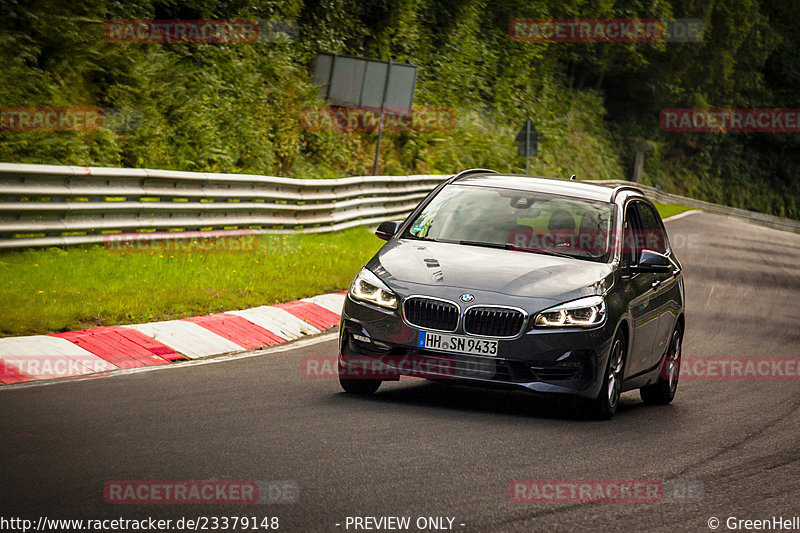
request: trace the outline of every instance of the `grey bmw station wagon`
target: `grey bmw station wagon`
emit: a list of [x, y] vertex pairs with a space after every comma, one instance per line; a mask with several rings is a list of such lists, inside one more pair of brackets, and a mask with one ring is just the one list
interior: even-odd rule
[[671, 403], [677, 388], [685, 323], [683, 269], [670, 247], [668, 236], [658, 212], [639, 190], [628, 186], [612, 188], [573, 181], [499, 174], [490, 170], [472, 169], [452, 177], [429, 194], [405, 221], [383, 222], [375, 234], [388, 241], [352, 281], [343, 308], [340, 331], [339, 380], [344, 391], [359, 394], [373, 394], [384, 380], [397, 380], [401, 375], [476, 385], [582, 397], [595, 417], [608, 419], [616, 412], [621, 392], [638, 388], [646, 404]]

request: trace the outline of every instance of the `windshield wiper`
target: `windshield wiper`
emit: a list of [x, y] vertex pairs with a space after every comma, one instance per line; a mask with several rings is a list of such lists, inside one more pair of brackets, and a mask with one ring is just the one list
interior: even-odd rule
[[464, 240], [460, 240], [457, 244], [465, 245], [487, 247], [491, 248], [506, 249], [511, 249], [505, 244], [500, 244], [487, 242], [475, 241]]
[[522, 247], [509, 243], [504, 243], [506, 244], [477, 241], [460, 240], [458, 244], [493, 248], [534, 253], [539, 253], [568, 258], [575, 258], [572, 255], [556, 251], [550, 249]]
[[505, 247], [512, 250], [533, 253], [538, 253], [555, 256], [574, 259], [576, 256], [553, 250], [552, 249], [540, 248], [521, 247], [513, 244], [506, 244]]
[[[555, 256], [574, 259], [576, 258], [576, 256], [556, 251], [551, 249], [522, 247], [509, 243], [504, 244], [478, 241], [460, 240], [458, 244], [510, 250], [532, 253], [538, 253]], [[445, 243], [449, 241], [441, 241]]]

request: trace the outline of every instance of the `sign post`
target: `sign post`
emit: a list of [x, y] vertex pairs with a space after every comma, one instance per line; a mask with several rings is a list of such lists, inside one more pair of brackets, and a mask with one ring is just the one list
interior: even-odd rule
[[537, 157], [537, 148], [539, 136], [532, 121], [528, 118], [515, 139], [518, 143], [518, 155], [524, 157], [526, 162], [525, 167], [525, 171], [526, 175], [529, 174], [529, 157]]
[[649, 142], [645, 141], [638, 148], [635, 156], [635, 160], [633, 173], [631, 181], [636, 183], [640, 183], [644, 164], [645, 153], [653, 148], [653, 147]]
[[384, 117], [386, 98], [386, 96], [390, 82], [392, 67], [392, 60], [389, 60], [389, 64], [387, 69], [383, 93], [381, 103], [379, 125], [378, 136], [372, 172], [373, 176], [377, 175], [377, 171], [379, 159], [380, 148], [382, 137]]
[[317, 54], [314, 70], [314, 82], [321, 88], [321, 97], [325, 99], [333, 106], [356, 108], [380, 113], [377, 144], [373, 166], [373, 176], [377, 173], [381, 140], [384, 124], [384, 117], [386, 113], [410, 117], [412, 110], [413, 98], [417, 74], [417, 65], [327, 53]]

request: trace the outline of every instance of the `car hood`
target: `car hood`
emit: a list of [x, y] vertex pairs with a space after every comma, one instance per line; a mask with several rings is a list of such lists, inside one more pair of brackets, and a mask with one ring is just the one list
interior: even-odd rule
[[402, 289], [419, 285], [451, 287], [467, 290], [495, 292], [511, 296], [565, 301], [585, 296], [604, 293], [611, 282], [612, 267], [608, 264], [535, 253], [456, 244], [414, 240], [396, 239], [387, 243], [366, 266], [393, 289]]

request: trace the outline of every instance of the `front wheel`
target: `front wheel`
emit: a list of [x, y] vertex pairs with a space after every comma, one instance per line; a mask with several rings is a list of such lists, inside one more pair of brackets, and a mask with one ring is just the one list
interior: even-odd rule
[[674, 330], [666, 356], [665, 355], [657, 381], [653, 384], [640, 388], [640, 394], [643, 401], [648, 404], [657, 405], [665, 405], [670, 403], [674, 398], [677, 388], [680, 370], [682, 338], [682, 331], [679, 325]]
[[339, 379], [340, 385], [345, 392], [360, 395], [370, 395], [376, 392], [382, 383], [382, 380], [370, 378], [357, 378], [345, 377], [348, 375], [340, 360], [338, 366]]
[[626, 343], [622, 332], [618, 332], [615, 337], [612, 346], [606, 370], [604, 376], [603, 384], [597, 398], [591, 401], [590, 406], [593, 416], [598, 419], [605, 420], [609, 419], [615, 414], [621, 393], [623, 377], [623, 371], [626, 352]]

